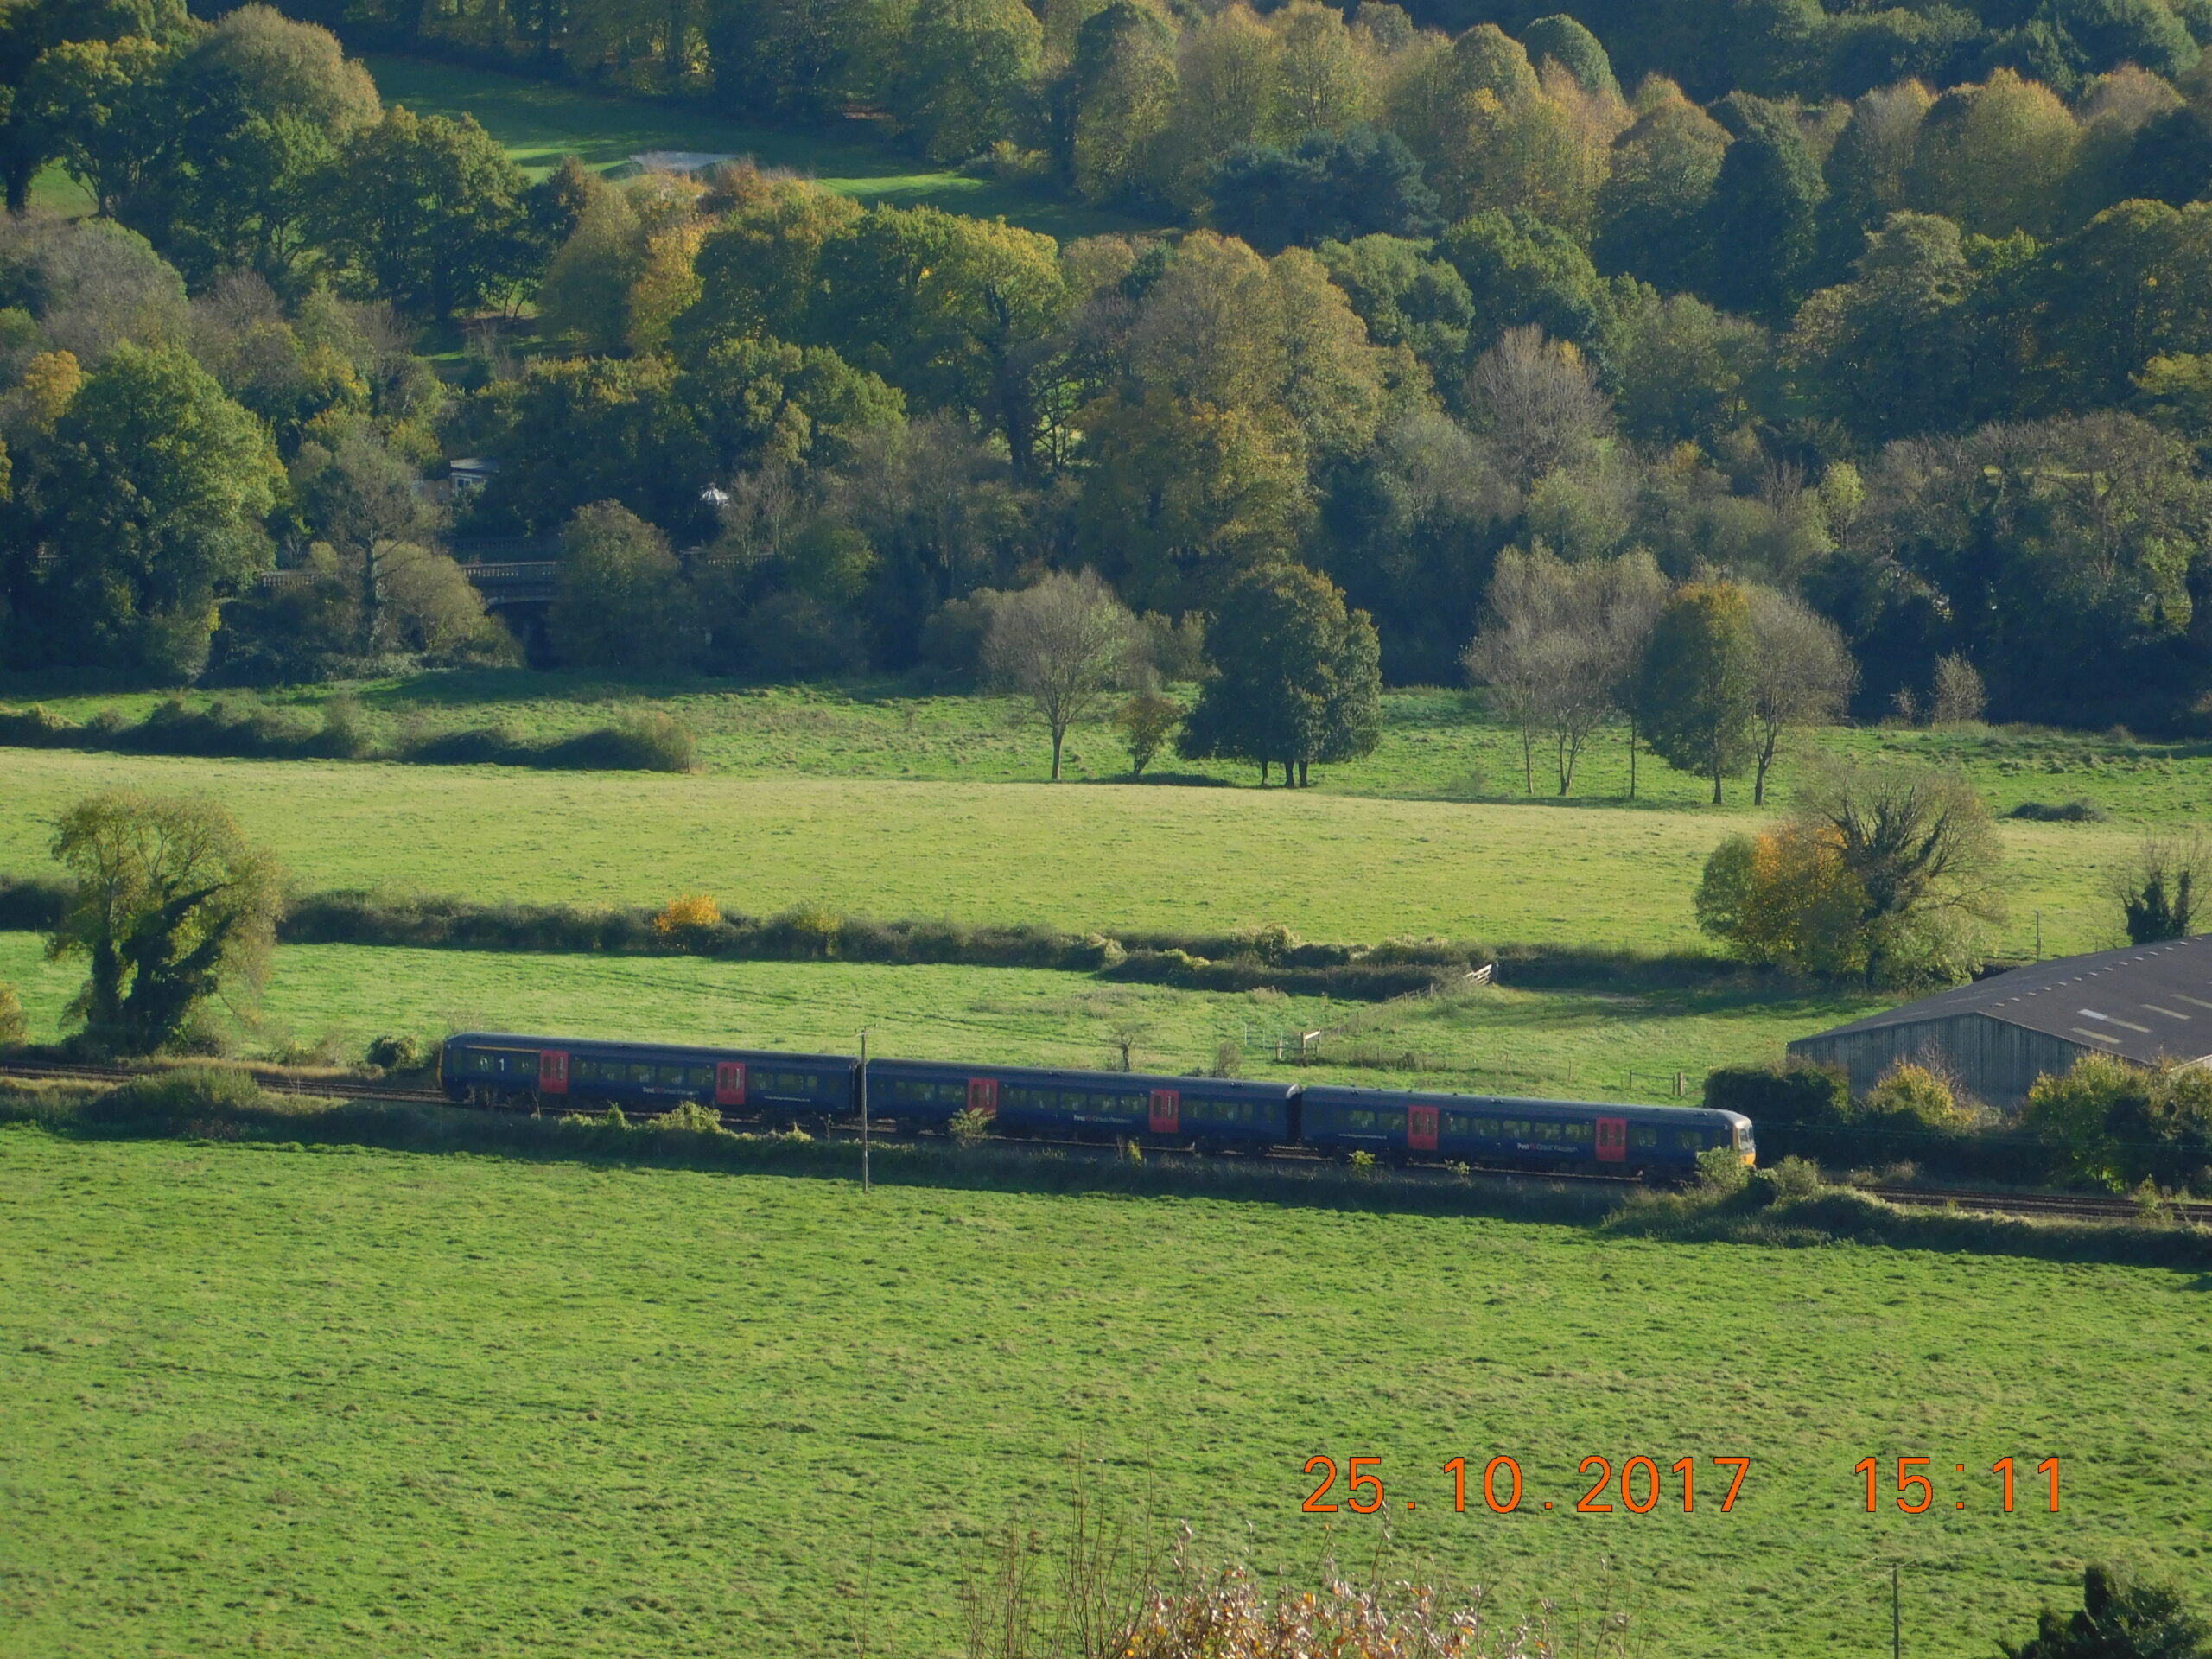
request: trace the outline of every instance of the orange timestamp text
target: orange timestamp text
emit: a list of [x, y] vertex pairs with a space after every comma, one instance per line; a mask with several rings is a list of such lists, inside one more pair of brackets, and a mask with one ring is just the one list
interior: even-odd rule
[[[1698, 1503], [1697, 1459], [1688, 1455], [1664, 1466], [1654, 1457], [1633, 1454], [1620, 1464], [1618, 1473], [1611, 1459], [1594, 1453], [1580, 1460], [1580, 1475], [1591, 1483], [1571, 1509], [1580, 1514], [1611, 1514], [1619, 1510], [1641, 1516], [1679, 1502], [1680, 1513], [1695, 1513]], [[1388, 1500], [1377, 1457], [1351, 1457], [1341, 1466], [1331, 1457], [1316, 1453], [1305, 1463], [1304, 1472], [1320, 1480], [1302, 1505], [1304, 1513], [1338, 1513], [1340, 1508], [1362, 1515], [1382, 1511]], [[1527, 1494], [1521, 1462], [1509, 1454], [1491, 1457], [1472, 1481], [1482, 1503], [1497, 1515], [1511, 1514], [1521, 1509]], [[1743, 1457], [1713, 1457], [1727, 1486], [1716, 1506], [1722, 1514], [1732, 1511], [1743, 1491], [1751, 1459]], [[1467, 1512], [1470, 1463], [1461, 1456], [1443, 1464], [1441, 1472], [1451, 1478], [1450, 1501], [1454, 1512]], [[1554, 1509], [1554, 1500], [1536, 1500], [1546, 1511]], [[1408, 1499], [1404, 1508], [1417, 1509], [1418, 1499]], [[1712, 1507], [1712, 1490], [1708, 1486], [1707, 1503]], [[1345, 1484], [1337, 1492], [1340, 1474]]]

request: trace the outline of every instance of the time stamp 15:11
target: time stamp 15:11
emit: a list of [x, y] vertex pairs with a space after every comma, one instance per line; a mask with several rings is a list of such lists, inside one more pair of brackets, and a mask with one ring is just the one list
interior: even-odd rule
[[[1705, 1459], [1716, 1470], [1701, 1487], [1698, 1458], [1687, 1456], [1664, 1467], [1651, 1456], [1630, 1456], [1616, 1471], [1610, 1459], [1594, 1454], [1581, 1459], [1579, 1475], [1591, 1484], [1570, 1508], [1580, 1514], [1696, 1512], [1700, 1501], [1723, 1513], [1732, 1513], [1745, 1488], [1752, 1461], [1741, 1456]], [[1306, 1513], [1378, 1513], [1389, 1503], [1376, 1457], [1351, 1457], [1340, 1468], [1336, 1459], [1317, 1453], [1305, 1464], [1305, 1473], [1319, 1480], [1301, 1507]], [[1520, 1511], [1527, 1499], [1547, 1511], [1565, 1504], [1567, 1491], [1556, 1499], [1537, 1499], [1526, 1489], [1521, 1462], [1509, 1455], [1497, 1455], [1471, 1474], [1467, 1459], [1456, 1457], [1441, 1467], [1451, 1482], [1449, 1500], [1454, 1512], [1467, 1512], [1471, 1484], [1478, 1503], [1500, 1515]], [[2056, 1456], [2035, 1465], [2032, 1478], [2019, 1472], [2013, 1457], [2005, 1457], [1989, 1466], [1987, 1485], [1977, 1470], [1972, 1491], [1986, 1491], [2008, 1515], [2021, 1506], [2060, 1512], [2060, 1467]], [[1934, 1459], [1903, 1455], [1896, 1459], [1890, 1499], [1899, 1511], [1919, 1515], [1937, 1508]], [[1868, 1456], [1852, 1471], [1863, 1478], [1866, 1512], [1878, 1513], [1883, 1506], [1885, 1470], [1880, 1460]], [[1967, 1495], [1961, 1494], [1951, 1507], [1961, 1511], [1969, 1508]], [[1953, 1474], [1966, 1477], [1968, 1466], [1959, 1462]], [[1418, 1499], [1408, 1499], [1403, 1508], [1417, 1510]]]

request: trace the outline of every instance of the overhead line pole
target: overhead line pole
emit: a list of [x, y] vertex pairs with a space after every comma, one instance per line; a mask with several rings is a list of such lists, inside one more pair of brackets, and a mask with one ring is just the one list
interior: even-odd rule
[[867, 1064], [868, 1031], [864, 1027], [860, 1034], [859, 1095], [861, 1131], [863, 1192], [871, 1191], [869, 1158], [869, 1122], [868, 1092]]

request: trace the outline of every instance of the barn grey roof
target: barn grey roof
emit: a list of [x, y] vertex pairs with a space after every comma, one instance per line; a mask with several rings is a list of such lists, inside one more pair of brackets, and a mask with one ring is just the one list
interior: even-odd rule
[[1975, 1014], [2046, 1033], [2069, 1042], [2143, 1062], [2212, 1057], [2212, 934], [2183, 940], [2065, 957], [2013, 969], [1819, 1033], [1821, 1039]]

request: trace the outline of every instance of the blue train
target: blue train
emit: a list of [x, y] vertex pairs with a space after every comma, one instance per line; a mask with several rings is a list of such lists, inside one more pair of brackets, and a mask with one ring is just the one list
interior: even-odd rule
[[[1731, 1148], [1749, 1166], [1757, 1156], [1751, 1122], [1729, 1111], [1122, 1073], [874, 1059], [865, 1065], [866, 1101], [872, 1121], [889, 1129], [937, 1131], [965, 1109], [992, 1118], [998, 1134], [1222, 1151], [1299, 1147], [1403, 1161], [1424, 1157], [1551, 1172], [1687, 1174], [1707, 1150]], [[685, 1102], [772, 1123], [843, 1121], [858, 1116], [864, 1069], [855, 1057], [611, 1042], [493, 1033], [465, 1033], [447, 1039], [440, 1058], [440, 1086], [457, 1103], [664, 1110]]]

